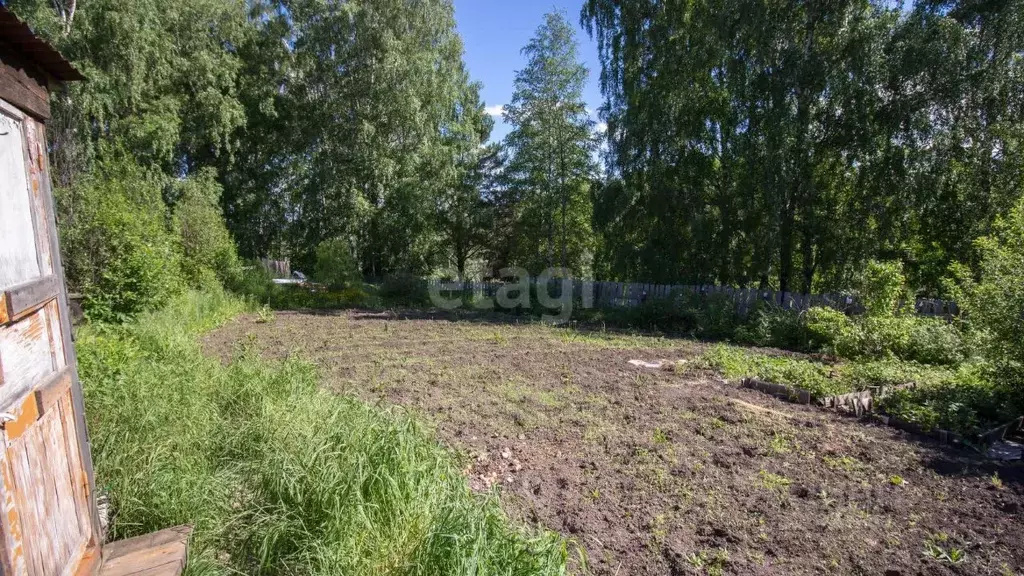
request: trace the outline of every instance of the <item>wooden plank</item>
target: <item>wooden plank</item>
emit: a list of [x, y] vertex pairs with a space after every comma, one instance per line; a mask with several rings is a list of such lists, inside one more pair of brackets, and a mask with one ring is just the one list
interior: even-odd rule
[[24, 129], [22, 120], [12, 114], [10, 108], [4, 105], [0, 107], [0, 175], [0, 214], [4, 215], [0, 229], [0, 291], [40, 276], [32, 204], [29, 190], [24, 143]]
[[53, 361], [49, 335], [51, 327], [48, 316], [49, 312], [46, 308], [41, 308], [25, 318], [15, 323], [0, 327], [0, 355], [3, 359], [3, 375], [4, 384], [0, 389], [0, 411], [8, 410], [12, 402], [16, 402], [53, 372]]
[[9, 323], [10, 319], [8, 312], [8, 305], [6, 301], [6, 293], [0, 293], [0, 325], [3, 325]]
[[[4, 539], [0, 548], [3, 566], [3, 574], [9, 574], [20, 576], [27, 574], [26, 558], [22, 535], [20, 515], [18, 511], [16, 497], [17, 491], [9, 461], [6, 449], [0, 449], [0, 479], [2, 479], [2, 510], [0, 514], [0, 525]], [[8, 445], [5, 433], [2, 439], [4, 448]]]
[[41, 449], [35, 445], [36, 435], [27, 434], [10, 445], [9, 456], [13, 471], [19, 512], [22, 524], [22, 531], [30, 575], [50, 574], [48, 564], [51, 558], [56, 556], [50, 532], [41, 528], [45, 523], [46, 513], [43, 504], [45, 488], [32, 475], [31, 454], [38, 454]]
[[83, 523], [79, 513], [78, 480], [81, 474], [80, 470], [73, 470], [70, 460], [73, 456], [67, 449], [67, 430], [60, 410], [52, 410], [43, 415], [18, 438], [11, 440], [11, 430], [5, 429], [8, 440], [8, 452], [16, 495], [17, 506], [30, 574], [63, 574], [78, 562], [89, 543], [88, 522]]
[[17, 320], [40, 306], [57, 298], [60, 288], [60, 280], [53, 274], [46, 276], [40, 277], [7, 289], [4, 293], [9, 318]]
[[78, 532], [78, 524], [70, 492], [71, 484], [67, 468], [66, 454], [59, 446], [58, 440], [62, 438], [62, 428], [59, 421], [59, 415], [51, 413], [43, 416], [33, 430], [33, 451], [30, 462], [33, 468], [32, 475], [42, 491], [41, 508], [44, 512], [43, 527], [51, 538], [52, 545], [46, 554], [52, 558], [49, 562], [52, 571], [46, 574], [56, 574], [64, 569], [71, 558], [72, 554], [81, 542]]
[[50, 110], [47, 92], [33, 76], [38, 76], [38, 73], [32, 73], [8, 51], [3, 51], [2, 58], [0, 62], [0, 97], [27, 113], [44, 121], [50, 117]]
[[98, 546], [91, 544], [84, 549], [84, 551], [72, 576], [95, 576], [98, 572], [101, 559], [101, 554]]
[[65, 396], [70, 393], [72, 371], [66, 367], [52, 375], [34, 391], [38, 409], [44, 414], [54, 409], [56, 404]]
[[48, 240], [46, 204], [43, 194], [48, 193], [48, 189], [43, 184], [43, 180], [47, 178], [46, 165], [43, 159], [46, 153], [44, 140], [45, 128], [43, 124], [34, 120], [30, 119], [24, 122], [26, 154], [28, 169], [28, 179], [31, 191], [31, 199], [34, 228], [36, 237], [37, 257], [41, 274], [45, 276], [52, 274], [52, 260]]
[[178, 526], [142, 536], [112, 543], [103, 548], [103, 562], [100, 572], [101, 576], [176, 576], [181, 573], [187, 561], [188, 542], [192, 529], [188, 526]]
[[51, 354], [53, 361], [53, 367], [54, 371], [59, 371], [67, 366], [67, 358], [65, 354], [64, 347], [62, 327], [60, 320], [60, 308], [55, 298], [46, 305], [46, 317], [49, 323], [47, 329], [51, 347]]
[[[56, 408], [60, 413], [64, 429], [64, 438], [69, 474], [72, 482], [80, 529], [83, 535], [87, 535], [91, 545], [96, 539], [92, 529], [92, 523], [93, 515], [89, 507], [89, 482], [84, 470], [77, 440], [79, 434], [72, 405], [72, 396], [70, 393], [59, 400]], [[100, 558], [95, 558], [97, 565]]]

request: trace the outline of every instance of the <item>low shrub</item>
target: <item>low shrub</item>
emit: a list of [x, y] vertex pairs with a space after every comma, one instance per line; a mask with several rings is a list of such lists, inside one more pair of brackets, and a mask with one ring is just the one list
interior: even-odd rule
[[844, 381], [846, 386], [852, 390], [863, 390], [873, 387], [892, 387], [913, 384], [929, 384], [941, 381], [951, 376], [952, 372], [947, 369], [931, 367], [912, 362], [904, 362], [896, 360], [873, 360], [865, 361], [851, 362], [838, 367], [836, 377]]
[[391, 412], [321, 390], [314, 367], [293, 358], [276, 364], [243, 349], [229, 366], [202, 354], [197, 335], [240, 312], [242, 300], [219, 293], [190, 293], [175, 300], [167, 310], [147, 314], [124, 326], [88, 325], [79, 332], [78, 347], [98, 485], [109, 493], [115, 512], [111, 528], [113, 538], [130, 537], [180, 523], [195, 525], [188, 570], [194, 574], [438, 574], [564, 575], [568, 544], [555, 534], [512, 527], [493, 496], [477, 496], [470, 492], [455, 459], [402, 411]]
[[762, 303], [748, 314], [745, 322], [736, 329], [735, 338], [738, 343], [751, 345], [781, 348], [796, 351], [815, 351], [820, 349], [820, 344], [816, 342], [815, 335], [809, 330], [807, 313], [784, 309], [779, 305]]
[[910, 328], [908, 347], [904, 357], [921, 363], [945, 366], [956, 366], [965, 360], [968, 355], [963, 333], [955, 324], [936, 318], [916, 318]]
[[342, 306], [362, 307], [371, 304], [372, 300], [372, 296], [363, 287], [351, 286], [342, 291], [338, 296]]
[[350, 244], [346, 239], [338, 238], [322, 242], [316, 249], [316, 260], [314, 268], [313, 279], [333, 290], [343, 290], [352, 285], [361, 284], [362, 278]]
[[1010, 389], [993, 378], [993, 374], [981, 366], [966, 364], [946, 377], [926, 382], [912, 389], [901, 390], [882, 399], [880, 409], [884, 412], [901, 420], [919, 425], [925, 430], [944, 429], [968, 436], [983, 432], [1005, 423], [1020, 415], [1015, 407], [1019, 405], [1016, 397]]
[[847, 393], [881, 386], [894, 387], [908, 384], [935, 385], [954, 377], [954, 370], [895, 360], [882, 360], [860, 361], [832, 365], [812, 360], [785, 356], [773, 356], [726, 345], [719, 345], [712, 348], [701, 356], [698, 367], [715, 369], [728, 378], [736, 379], [752, 377], [773, 383], [799, 388], [810, 392], [817, 398]]
[[620, 326], [646, 330], [651, 330], [710, 339], [724, 339], [733, 337], [741, 321], [733, 301], [724, 294], [714, 294], [706, 295], [687, 291], [675, 292], [667, 298], [650, 298], [636, 306], [603, 308], [598, 311], [579, 310], [576, 319], [591, 321], [598, 320]]
[[68, 210], [74, 207], [73, 217], [66, 218], [59, 227], [67, 281], [71, 289], [80, 291], [84, 294], [83, 306], [89, 319], [110, 322], [122, 321], [144, 311], [159, 308], [181, 289], [181, 254], [178, 239], [166, 228], [166, 216], [161, 196], [161, 177], [124, 160], [111, 159], [101, 162], [97, 170], [70, 190], [59, 190], [58, 201]]
[[429, 296], [426, 281], [418, 276], [405, 273], [400, 273], [387, 276], [382, 283], [379, 290], [379, 295], [385, 304], [403, 306], [429, 305]]
[[828, 307], [813, 307], [807, 311], [807, 329], [814, 347], [833, 355], [842, 357], [853, 358], [860, 356], [863, 349], [863, 335], [859, 326], [843, 312]]
[[241, 273], [241, 264], [238, 258], [234, 241], [225, 224], [220, 204], [221, 189], [212, 170], [206, 169], [185, 179], [173, 181], [171, 204], [172, 223], [182, 246], [182, 271], [185, 281], [194, 288], [207, 288], [237, 281]]
[[947, 365], [958, 365], [965, 357], [965, 347], [962, 334], [953, 324], [941, 319], [903, 315], [852, 317], [833, 309], [815, 307], [807, 312], [807, 329], [811, 335], [812, 347], [842, 358], [853, 359], [867, 358], [872, 359], [897, 358], [926, 364]]

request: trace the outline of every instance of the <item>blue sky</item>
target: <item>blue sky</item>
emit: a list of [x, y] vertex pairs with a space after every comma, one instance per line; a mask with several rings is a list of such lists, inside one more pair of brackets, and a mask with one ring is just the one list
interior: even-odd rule
[[[498, 106], [508, 103], [512, 96], [515, 73], [526, 65], [520, 52], [543, 21], [544, 13], [560, 9], [576, 28], [581, 58], [590, 71], [585, 98], [590, 109], [596, 111], [602, 100], [599, 87], [600, 68], [596, 44], [579, 25], [579, 14], [583, 0], [454, 0], [458, 29], [465, 45], [465, 59], [472, 78], [483, 83], [482, 96], [491, 112], [496, 112]], [[491, 140], [500, 140], [509, 131], [498, 115]]]

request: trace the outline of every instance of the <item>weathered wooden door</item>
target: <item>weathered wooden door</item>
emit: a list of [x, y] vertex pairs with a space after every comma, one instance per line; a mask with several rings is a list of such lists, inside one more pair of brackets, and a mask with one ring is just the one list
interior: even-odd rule
[[96, 510], [91, 500], [91, 466], [75, 363], [46, 162], [44, 124], [0, 99], [0, 423], [2, 427], [0, 453], [0, 573], [39, 576], [92, 573], [98, 562]]

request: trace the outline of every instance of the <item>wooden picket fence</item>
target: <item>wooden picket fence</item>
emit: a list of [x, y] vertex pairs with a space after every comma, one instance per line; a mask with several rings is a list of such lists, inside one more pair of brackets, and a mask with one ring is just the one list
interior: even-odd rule
[[[676, 295], [698, 294], [705, 297], [724, 297], [734, 302], [740, 315], [744, 315], [755, 308], [759, 302], [773, 303], [789, 310], [803, 311], [813, 307], [829, 307], [853, 314], [863, 313], [863, 307], [855, 298], [840, 294], [819, 294], [813, 295], [748, 288], [741, 289], [727, 286], [705, 285], [671, 285], [573, 280], [573, 298], [585, 306], [608, 307], [634, 307], [652, 299], [666, 299]], [[448, 293], [456, 292], [473, 293], [479, 296], [493, 298], [505, 282], [460, 282], [430, 279], [427, 285]], [[950, 317], [958, 315], [959, 310], [955, 302], [933, 299], [916, 299], [915, 312], [923, 316]], [[558, 294], [560, 280], [552, 280], [549, 293]]]

